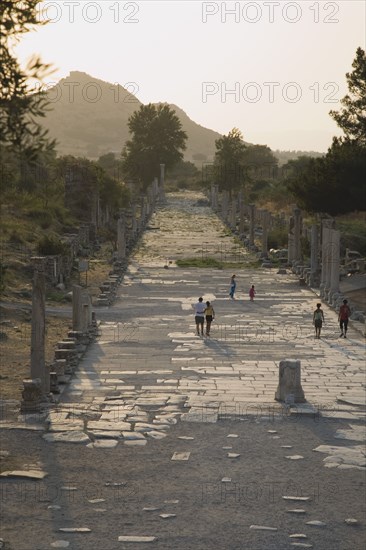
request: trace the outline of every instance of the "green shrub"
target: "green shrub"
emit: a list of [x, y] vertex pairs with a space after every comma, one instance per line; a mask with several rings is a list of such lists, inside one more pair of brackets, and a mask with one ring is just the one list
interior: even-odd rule
[[60, 241], [57, 237], [50, 236], [50, 237], [46, 235], [39, 240], [37, 247], [37, 253], [44, 256], [49, 255], [66, 255], [66, 248], [65, 244]]
[[51, 226], [53, 221], [53, 217], [50, 211], [42, 208], [34, 208], [28, 211], [27, 215], [28, 217], [37, 222], [38, 222], [42, 229], [47, 229]]
[[13, 230], [9, 237], [9, 241], [13, 244], [23, 244], [25, 241], [23, 237], [15, 230]]
[[287, 229], [283, 228], [274, 228], [273, 230], [269, 232], [268, 237], [268, 249], [272, 248], [276, 249], [287, 248], [288, 242], [288, 233]]

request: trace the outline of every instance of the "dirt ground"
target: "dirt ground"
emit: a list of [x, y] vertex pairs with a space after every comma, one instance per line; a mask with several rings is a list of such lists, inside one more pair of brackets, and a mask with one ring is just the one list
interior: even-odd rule
[[[25, 288], [24, 281], [18, 282], [8, 287], [1, 297], [0, 318], [0, 399], [21, 399], [21, 392], [23, 388], [22, 380], [29, 377], [30, 371], [31, 317], [31, 299], [27, 298], [20, 300], [18, 293], [27, 288], [31, 292], [31, 283]], [[106, 247], [104, 247], [90, 264], [87, 279], [84, 273], [80, 277], [76, 275], [65, 290], [61, 292], [51, 288], [47, 288], [46, 292], [49, 298], [46, 302], [46, 326], [45, 359], [48, 364], [54, 360], [54, 352], [57, 342], [67, 336], [67, 332], [72, 328], [71, 298], [66, 296], [71, 292], [72, 284], [80, 284], [85, 287], [85, 282], [93, 300], [100, 293], [99, 286], [107, 277], [111, 267], [108, 261]]]
[[[70, 541], [70, 550], [98, 549], [104, 550], [156, 548], [163, 550], [281, 550], [293, 548], [289, 534], [306, 534], [308, 539], [291, 539], [308, 543], [320, 550], [363, 550], [365, 537], [365, 479], [359, 470], [336, 471], [324, 467], [323, 454], [311, 451], [318, 445], [332, 439], [335, 430], [345, 423], [321, 419], [269, 420], [252, 417], [243, 421], [223, 420], [215, 424], [177, 423], [163, 441], [151, 441], [144, 447], [127, 447], [122, 444], [112, 451], [106, 449], [92, 450], [83, 446], [68, 444], [47, 444], [38, 433], [23, 432], [20, 441], [16, 430], [7, 431], [1, 445], [13, 455], [23, 455], [27, 464], [40, 461], [48, 475], [43, 481], [1, 480], [3, 529], [1, 534], [8, 550], [46, 550], [56, 540]], [[150, 544], [124, 544], [117, 541], [120, 535], [156, 536], [157, 540]], [[190, 460], [179, 462], [170, 460], [175, 451], [191, 451]], [[64, 527], [88, 527], [91, 533], [62, 533], [57, 530]], [[310, 501], [292, 502], [284, 500], [282, 496], [310, 496]], [[278, 531], [256, 531], [249, 528], [252, 524], [273, 527]], [[230, 460], [224, 448], [229, 444], [240, 457]], [[285, 460], [288, 452], [301, 454], [305, 459], [298, 461]], [[313, 527], [305, 524], [312, 519], [326, 522], [325, 527]], [[345, 518], [357, 518], [360, 523], [356, 527], [345, 524]], [[160, 513], [173, 513], [176, 517], [161, 519]], [[305, 514], [289, 513], [293, 509], [305, 509]], [[293, 450], [283, 449], [280, 445], [293, 445]], [[236, 439], [227, 439], [229, 433], [239, 435]], [[182, 435], [195, 438], [191, 440], [177, 439]], [[277, 430], [276, 438], [267, 430]], [[224, 476], [232, 481], [222, 483]], [[149, 511], [145, 507], [156, 508]]]

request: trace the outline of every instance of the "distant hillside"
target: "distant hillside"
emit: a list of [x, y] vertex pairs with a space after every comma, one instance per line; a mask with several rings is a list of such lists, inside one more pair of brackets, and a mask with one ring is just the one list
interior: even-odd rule
[[[68, 77], [61, 80], [53, 87], [46, 91], [50, 101], [49, 110], [41, 123], [50, 130], [50, 135], [58, 141], [57, 150], [60, 155], [70, 154], [95, 159], [106, 153], [113, 152], [118, 156], [129, 136], [127, 124], [128, 119], [132, 113], [140, 107], [141, 102], [128, 90], [119, 85], [115, 85], [95, 78], [83, 72], [72, 71]], [[221, 134], [196, 123], [178, 106], [169, 103], [171, 108], [175, 110], [188, 136], [185, 159], [200, 165], [205, 161], [212, 161], [215, 153], [215, 140], [221, 137]], [[277, 151], [273, 153], [279, 160], [280, 165], [301, 155], [321, 156], [321, 153], [296, 151]]]
[[[95, 78], [85, 73], [74, 71], [67, 78], [61, 79], [55, 87], [49, 89], [47, 93], [50, 100], [50, 109], [42, 123], [49, 130], [52, 137], [56, 139], [58, 143], [57, 150], [60, 155], [70, 154], [94, 159], [108, 152], [120, 153], [125, 142], [129, 137], [127, 122], [131, 114], [140, 107], [141, 103], [134, 95], [121, 86], [114, 85]], [[202, 160], [212, 160], [215, 149], [215, 140], [219, 138], [220, 134], [197, 124], [189, 118], [185, 112], [175, 105], [170, 105], [176, 112], [181, 121], [183, 129], [188, 133], [187, 148], [185, 155], [185, 160], [193, 161], [196, 154]]]

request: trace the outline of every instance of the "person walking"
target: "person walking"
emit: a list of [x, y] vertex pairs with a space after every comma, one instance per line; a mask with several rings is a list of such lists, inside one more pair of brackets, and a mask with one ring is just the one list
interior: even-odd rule
[[206, 320], [206, 336], [210, 336], [210, 332], [211, 324], [213, 320], [215, 317], [215, 312], [213, 307], [209, 301], [206, 302], [206, 307], [204, 311]]
[[194, 306], [194, 310], [196, 327], [197, 335], [199, 336], [203, 336], [204, 320], [205, 310], [205, 306], [203, 302], [203, 298], [199, 297], [198, 301]]
[[252, 285], [249, 291], [249, 293], [250, 301], [254, 301], [254, 298], [255, 294], [256, 294], [254, 285]]
[[313, 323], [315, 327], [315, 338], [320, 339], [320, 336], [322, 325], [324, 321], [324, 314], [322, 309], [321, 308], [321, 303], [317, 303], [316, 306], [318, 308], [314, 311], [313, 316]]
[[234, 299], [234, 295], [236, 288], [236, 282], [235, 278], [236, 276], [234, 273], [231, 278], [230, 284], [230, 288], [229, 297], [230, 295], [231, 299]]
[[349, 306], [348, 305], [348, 301], [346, 298], [344, 301], [343, 299], [343, 304], [340, 308], [338, 318], [340, 325], [341, 332], [340, 337], [342, 337], [346, 338], [347, 331], [348, 327], [349, 316], [351, 315], [351, 311]]

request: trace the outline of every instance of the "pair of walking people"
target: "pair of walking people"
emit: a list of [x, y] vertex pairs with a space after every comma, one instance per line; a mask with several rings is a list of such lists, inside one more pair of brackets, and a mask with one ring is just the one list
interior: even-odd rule
[[209, 301], [203, 302], [203, 298], [200, 297], [194, 307], [195, 312], [195, 316], [196, 330], [198, 336], [204, 336], [204, 323], [206, 319], [206, 336], [210, 336], [211, 324], [215, 316], [215, 313], [213, 307]]
[[[338, 320], [340, 324], [341, 333], [340, 336], [346, 338], [348, 327], [349, 316], [351, 315], [351, 311], [348, 305], [348, 301], [345, 299], [342, 306], [340, 307], [338, 316]], [[324, 323], [324, 313], [321, 307], [321, 303], [317, 303], [317, 308], [313, 314], [313, 323], [315, 327], [315, 338], [319, 339], [320, 337], [323, 321]]]

